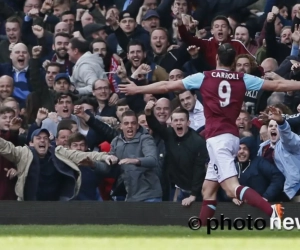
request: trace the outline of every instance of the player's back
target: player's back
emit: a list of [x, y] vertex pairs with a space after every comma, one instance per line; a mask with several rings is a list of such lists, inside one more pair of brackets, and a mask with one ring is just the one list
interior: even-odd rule
[[204, 78], [200, 90], [203, 100], [205, 119], [206, 117], [206, 123], [205, 127], [206, 139], [222, 134], [228, 133], [239, 137], [239, 133], [236, 124], [236, 120], [240, 113], [246, 90], [246, 86], [243, 78], [245, 74], [224, 70], [214, 70], [210, 71], [204, 72]]

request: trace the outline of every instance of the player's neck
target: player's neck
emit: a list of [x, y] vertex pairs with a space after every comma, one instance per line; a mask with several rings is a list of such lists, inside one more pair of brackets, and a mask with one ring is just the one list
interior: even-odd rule
[[230, 71], [231, 69], [231, 67], [221, 66], [223, 65], [217, 65], [216, 70], [226, 70]]

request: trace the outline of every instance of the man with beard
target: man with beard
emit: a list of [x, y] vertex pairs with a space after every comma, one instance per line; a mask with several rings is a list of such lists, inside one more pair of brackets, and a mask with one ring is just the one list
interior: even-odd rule
[[235, 30], [234, 37], [234, 39], [241, 41], [252, 55], [255, 55], [258, 48], [258, 45], [254, 39], [250, 36], [250, 32], [249, 27], [248, 27], [245, 25], [238, 25]]
[[263, 157], [272, 163], [275, 164], [285, 177], [284, 192], [289, 200], [300, 202], [300, 176], [299, 172], [300, 162], [300, 157], [299, 153], [300, 147], [300, 140], [299, 136], [291, 131], [291, 128], [287, 121], [283, 118], [281, 111], [278, 108], [272, 107], [269, 108], [269, 113], [263, 115], [267, 115], [269, 119], [268, 128], [268, 135], [269, 139], [261, 144], [258, 153], [258, 155]]
[[69, 42], [71, 37], [68, 34], [64, 33], [57, 33], [54, 38], [53, 47], [53, 49], [55, 53], [52, 58], [51, 61], [52, 62], [56, 62], [60, 64], [61, 66], [61, 71], [64, 72], [69, 73], [67, 74], [72, 75], [72, 69], [74, 65], [71, 61], [69, 61], [68, 53], [67, 53]]

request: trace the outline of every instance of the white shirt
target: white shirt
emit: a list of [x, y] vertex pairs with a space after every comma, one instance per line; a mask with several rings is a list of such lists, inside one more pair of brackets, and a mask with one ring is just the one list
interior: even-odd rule
[[190, 119], [191, 123], [190, 122], [190, 127], [196, 131], [197, 130], [201, 127], [205, 125], [206, 120], [204, 114], [204, 109], [202, 104], [197, 100], [194, 108], [193, 111], [189, 112]]

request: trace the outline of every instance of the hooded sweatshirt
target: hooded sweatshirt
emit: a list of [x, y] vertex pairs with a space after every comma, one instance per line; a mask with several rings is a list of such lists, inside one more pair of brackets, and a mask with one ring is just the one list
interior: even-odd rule
[[105, 75], [104, 64], [102, 58], [97, 54], [93, 54], [90, 52], [86, 52], [85, 54], [81, 56], [74, 66], [71, 81], [75, 86], [80, 95], [87, 95], [92, 93], [92, 86], [95, 81], [99, 79], [105, 79], [108, 77]]

